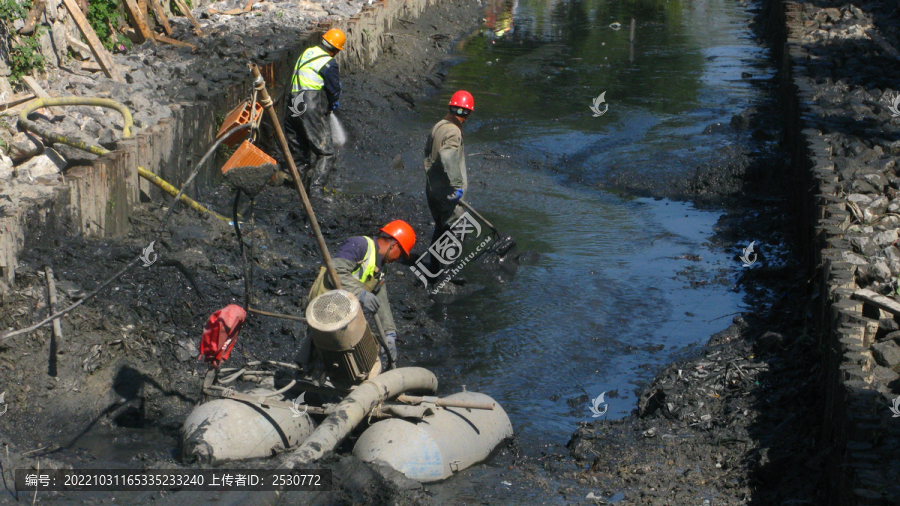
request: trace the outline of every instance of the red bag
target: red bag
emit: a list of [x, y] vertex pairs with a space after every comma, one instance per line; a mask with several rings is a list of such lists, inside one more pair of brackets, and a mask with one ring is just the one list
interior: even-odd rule
[[207, 322], [201, 339], [199, 360], [210, 362], [212, 368], [216, 368], [228, 358], [237, 338], [241, 328], [246, 318], [246, 313], [239, 305], [231, 304], [222, 309], [217, 311], [210, 316]]

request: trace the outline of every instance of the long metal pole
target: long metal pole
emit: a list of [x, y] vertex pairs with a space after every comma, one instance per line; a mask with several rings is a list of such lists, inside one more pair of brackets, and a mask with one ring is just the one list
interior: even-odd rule
[[309, 219], [324, 260], [325, 265], [336, 289], [343, 289], [338, 277], [331, 257], [312, 208], [307, 194], [300, 181], [300, 176], [289, 150], [285, 136], [273, 107], [273, 103], [266, 89], [264, 80], [257, 65], [251, 64], [251, 69], [254, 79], [254, 86], [258, 93], [260, 102], [268, 113], [276, 134], [276, 138], [289, 167], [297, 191], [300, 196], [304, 209]]
[[486, 219], [466, 202], [461, 199], [457, 202], [476, 216], [475, 217], [483, 222], [496, 233], [499, 235], [502, 235], [499, 230], [495, 227]]

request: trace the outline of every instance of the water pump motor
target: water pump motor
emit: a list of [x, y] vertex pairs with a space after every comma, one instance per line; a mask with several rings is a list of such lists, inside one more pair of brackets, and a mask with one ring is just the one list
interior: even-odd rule
[[381, 365], [378, 355], [378, 344], [365, 319], [358, 299], [350, 292], [343, 290], [332, 290], [312, 300], [307, 306], [306, 317], [313, 343], [322, 354], [327, 372], [333, 384], [339, 388], [348, 388], [353, 385], [357, 385], [381, 372]]

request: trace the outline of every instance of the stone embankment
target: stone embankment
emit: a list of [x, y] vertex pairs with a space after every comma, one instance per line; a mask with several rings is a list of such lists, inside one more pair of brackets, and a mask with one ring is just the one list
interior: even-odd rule
[[[194, 14], [200, 25], [199, 35], [187, 18], [171, 18], [172, 38], [194, 45], [195, 49], [148, 41], [126, 53], [111, 56], [123, 82], [87, 70], [77, 51], [72, 59], [59, 61], [38, 84], [51, 97], [71, 96], [109, 98], [126, 105], [134, 116], [133, 136], [123, 139], [122, 117], [117, 112], [99, 107], [58, 107], [39, 111], [31, 118], [44, 128], [77, 141], [99, 144], [114, 152], [100, 157], [59, 143], [53, 144], [25, 132], [16, 123], [19, 106], [0, 116], [0, 140], [9, 147], [0, 158], [0, 263], [0, 293], [14, 281], [17, 259], [28, 240], [39, 240], [43, 233], [57, 228], [90, 236], [111, 237], [123, 235], [131, 228], [129, 218], [137, 204], [161, 198], [162, 192], [137, 174], [139, 165], [178, 188], [209, 146], [227, 112], [251, 94], [249, 62], [260, 65], [280, 112], [280, 99], [297, 55], [330, 27], [342, 28], [347, 34], [347, 50], [337, 56], [344, 72], [374, 64], [395, 21], [413, 18], [437, 0], [392, 0], [310, 1], [258, 1], [248, 13], [237, 15], [215, 14], [236, 7], [227, 2], [195, 4]], [[202, 171], [187, 195], [202, 200], [203, 190], [219, 180], [212, 163]], [[52, 25], [68, 22], [63, 5]]]
[[863, 5], [832, 2], [792, 2], [770, 2], [774, 17], [782, 17], [785, 28], [783, 85], [793, 96], [785, 110], [795, 178], [799, 183], [796, 190], [797, 217], [807, 228], [802, 239], [810, 268], [810, 279], [818, 321], [825, 379], [824, 428], [820, 445], [828, 449], [825, 460], [827, 496], [830, 505], [875, 505], [900, 503], [900, 420], [893, 415], [900, 392], [900, 309], [898, 232], [900, 228], [900, 174], [896, 159], [900, 153], [900, 52], [900, 27], [895, 2], [870, 2]]

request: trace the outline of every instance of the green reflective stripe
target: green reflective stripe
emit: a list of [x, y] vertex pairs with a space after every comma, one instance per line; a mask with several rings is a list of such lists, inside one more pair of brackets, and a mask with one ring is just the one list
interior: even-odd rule
[[303, 89], [320, 90], [324, 85], [324, 81], [319, 72], [332, 58], [325, 50], [319, 47], [313, 47], [307, 49], [297, 61], [292, 79], [292, 92], [296, 93]]
[[374, 276], [376, 265], [376, 259], [377, 255], [375, 245], [375, 241], [369, 237], [365, 237], [368, 245], [366, 255], [357, 268], [352, 273], [360, 282], [365, 283]]

